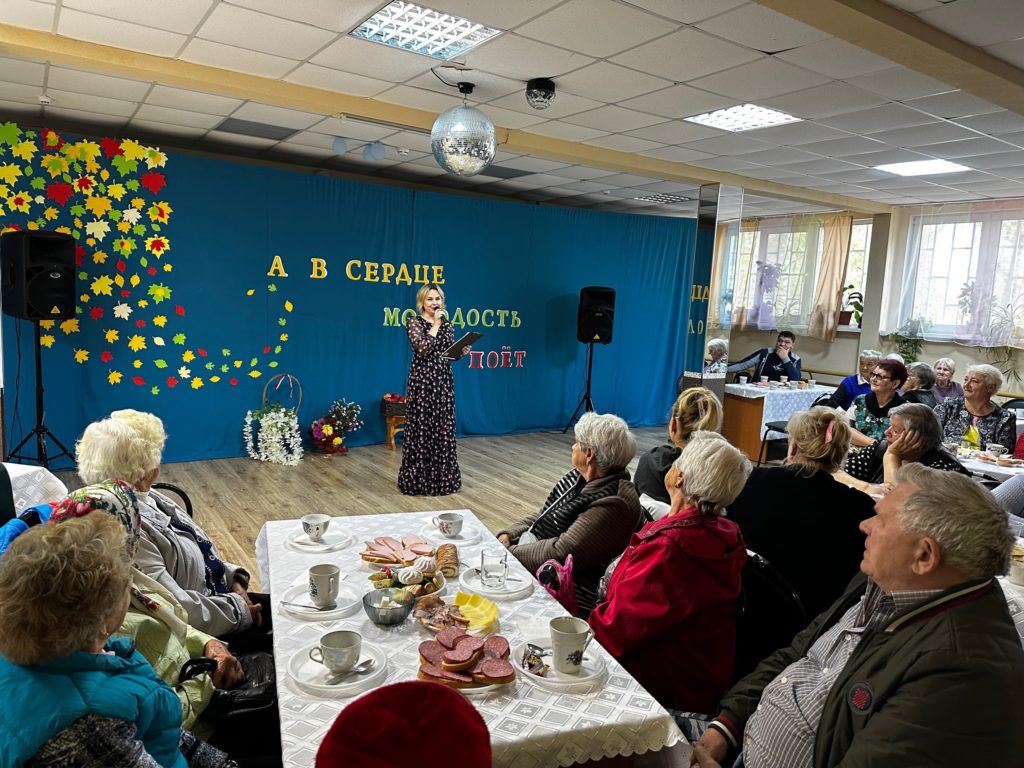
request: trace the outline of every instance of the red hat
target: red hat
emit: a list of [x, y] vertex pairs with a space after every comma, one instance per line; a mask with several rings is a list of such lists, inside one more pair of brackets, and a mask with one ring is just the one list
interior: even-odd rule
[[406, 681], [379, 688], [353, 702], [338, 715], [319, 747], [316, 759], [316, 768], [340, 768], [350, 766], [365, 768], [405, 768], [416, 762], [415, 755], [436, 757], [447, 768], [489, 768], [492, 764], [489, 730], [474, 706], [455, 690], [434, 682]]

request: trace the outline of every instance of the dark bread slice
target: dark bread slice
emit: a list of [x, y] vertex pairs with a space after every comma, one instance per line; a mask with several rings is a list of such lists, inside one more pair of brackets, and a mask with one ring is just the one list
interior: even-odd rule
[[486, 658], [473, 668], [472, 678], [476, 683], [485, 685], [490, 684], [506, 684], [512, 682], [515, 677], [515, 671], [510, 662], [502, 659]]
[[417, 678], [423, 680], [440, 683], [455, 688], [468, 688], [476, 686], [471, 676], [445, 670], [438, 665], [430, 664], [425, 664], [420, 666], [417, 674]]

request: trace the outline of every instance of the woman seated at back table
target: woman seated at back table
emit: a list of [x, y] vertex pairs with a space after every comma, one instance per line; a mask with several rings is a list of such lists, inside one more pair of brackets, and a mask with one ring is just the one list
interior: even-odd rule
[[864, 536], [859, 529], [859, 523], [873, 515], [874, 500], [866, 494], [838, 482], [833, 476], [840, 469], [850, 445], [850, 429], [843, 414], [831, 408], [819, 406], [793, 415], [788, 422], [789, 444], [785, 467], [755, 467], [740, 495], [729, 507], [729, 517], [737, 523], [749, 548], [766, 558], [786, 579], [801, 598], [809, 616], [816, 616], [841, 595], [850, 579], [857, 573], [863, 554]]
[[862, 484], [850, 483], [867, 493], [869, 484], [894, 483], [896, 470], [905, 464], [915, 462], [940, 470], [970, 474], [957, 460], [949, 455], [942, 447], [942, 431], [933, 409], [922, 403], [905, 403], [889, 411], [890, 425], [886, 431], [884, 440], [877, 441], [871, 446], [850, 455], [845, 464], [846, 473]]
[[882, 439], [889, 424], [888, 414], [890, 410], [904, 402], [898, 392], [907, 379], [907, 370], [903, 363], [896, 360], [886, 358], [876, 362], [869, 375], [870, 393], [856, 397], [853, 402], [852, 411], [851, 447], [859, 447], [871, 445], [874, 441]]
[[135, 562], [136, 567], [166, 588], [187, 611], [189, 624], [217, 637], [230, 635], [233, 651], [258, 650], [271, 651], [269, 596], [246, 592], [250, 575], [241, 567], [224, 561], [206, 533], [171, 499], [151, 489], [158, 476], [166, 434], [158, 416], [132, 410], [114, 411], [111, 418], [89, 424], [76, 447], [79, 475], [85, 483], [98, 483], [111, 478], [127, 481], [135, 490], [142, 519], [142, 536]]
[[1016, 414], [997, 405], [992, 399], [1003, 383], [1002, 373], [992, 365], [980, 364], [967, 367], [963, 385], [964, 395], [960, 397], [947, 397], [934, 410], [941, 425], [945, 441], [963, 441], [973, 426], [977, 434], [977, 444], [971, 447], [984, 450], [989, 443], [996, 443], [1005, 447], [1007, 451], [1014, 451], [1016, 439]]
[[567, 554], [573, 556], [573, 581], [580, 615], [585, 618], [594, 607], [599, 579], [610, 562], [623, 551], [632, 533], [641, 526], [642, 513], [636, 491], [626, 467], [635, 455], [636, 443], [625, 421], [614, 415], [589, 412], [583, 415], [574, 427], [576, 440], [571, 449], [572, 470], [558, 481], [540, 510], [498, 533], [496, 538], [533, 573], [547, 560], [553, 559], [564, 565]]
[[956, 368], [955, 362], [950, 358], [945, 357], [937, 359], [934, 365], [936, 377], [936, 382], [933, 389], [937, 402], [941, 402], [947, 398], [964, 396], [963, 387], [954, 379]]
[[832, 407], [846, 409], [850, 407], [857, 396], [867, 394], [871, 391], [869, 377], [875, 365], [881, 358], [881, 353], [876, 350], [865, 349], [860, 352], [858, 360], [858, 372], [844, 378], [833, 393], [828, 403]]
[[59, 525], [38, 525], [15, 539], [0, 561], [0, 704], [5, 714], [0, 720], [0, 766], [102, 765], [111, 768], [185, 768], [186, 762], [178, 744], [181, 738], [181, 707], [177, 698], [134, 647], [130, 638], [110, 636], [121, 624], [128, 609], [131, 572], [123, 526], [106, 515], [91, 515]]
[[668, 434], [670, 443], [655, 447], [640, 457], [634, 478], [634, 483], [638, 492], [665, 504], [670, 504], [670, 497], [665, 484], [665, 476], [687, 443], [692, 433], [698, 430], [720, 432], [722, 424], [722, 407], [717, 397], [706, 387], [692, 387], [682, 392], [673, 405], [668, 426]]
[[735, 523], [723, 517], [726, 508], [738, 494], [751, 470], [750, 461], [715, 432], [695, 432], [667, 473], [665, 483], [672, 500], [668, 515], [635, 533], [611, 576], [606, 600], [596, 607], [589, 620], [596, 638], [664, 707], [685, 711], [712, 711], [731, 678], [735, 653], [737, 609], [746, 548]]
[[919, 403], [934, 409], [938, 402], [933, 391], [935, 383], [935, 370], [926, 363], [917, 362], [907, 365], [908, 377], [903, 389], [903, 398], [905, 403]]

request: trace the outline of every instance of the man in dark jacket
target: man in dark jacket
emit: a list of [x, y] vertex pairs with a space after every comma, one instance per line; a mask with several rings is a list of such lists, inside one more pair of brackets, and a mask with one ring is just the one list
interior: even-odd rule
[[793, 382], [801, 381], [801, 358], [793, 352], [796, 337], [791, 331], [785, 330], [779, 333], [774, 348], [763, 348], [734, 363], [729, 364], [725, 370], [729, 373], [751, 369], [751, 383], [757, 383], [763, 375], [770, 381], [779, 381], [783, 375]]
[[789, 768], [902, 768], [909, 765], [1021, 765], [1024, 747], [1024, 651], [995, 576], [1006, 572], [1013, 541], [1004, 514], [990, 493], [965, 476], [910, 464], [898, 471], [896, 487], [876, 505], [876, 515], [861, 525], [867, 537], [860, 575], [844, 596], [796, 637], [790, 647], [778, 650], [724, 696], [719, 714], [695, 745], [695, 759], [702, 768], [715, 768], [741, 748], [745, 768], [785, 765]]

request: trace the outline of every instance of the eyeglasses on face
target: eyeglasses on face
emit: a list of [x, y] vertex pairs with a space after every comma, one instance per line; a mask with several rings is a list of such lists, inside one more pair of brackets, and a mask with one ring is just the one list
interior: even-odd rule
[[887, 376], [877, 372], [872, 372], [869, 377], [872, 380], [881, 380], [883, 381], [892, 380], [893, 377]]

